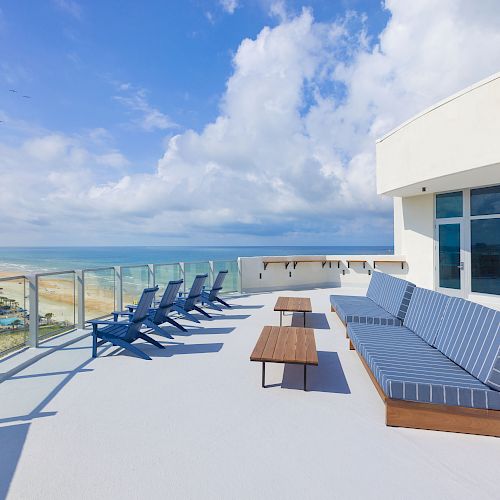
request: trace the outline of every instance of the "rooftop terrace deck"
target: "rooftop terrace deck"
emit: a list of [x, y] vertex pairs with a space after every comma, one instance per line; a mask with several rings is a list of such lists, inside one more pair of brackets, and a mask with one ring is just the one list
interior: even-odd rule
[[[262, 293], [231, 299], [235, 307], [190, 329], [189, 335], [175, 332], [175, 341], [165, 341], [165, 351], [146, 344], [137, 344], [154, 359], [148, 362], [109, 347], [96, 359], [90, 359], [90, 337], [47, 356], [0, 385], [0, 432], [0, 499], [8, 490], [10, 498], [370, 498], [499, 498], [498, 469], [500, 461], [500, 439], [384, 426], [384, 406], [354, 350], [349, 352], [343, 326], [329, 307], [330, 290], [316, 289], [307, 291]], [[302, 366], [269, 364], [266, 368], [266, 381], [272, 387], [260, 388], [261, 364], [248, 361], [262, 326], [279, 324], [279, 313], [272, 310], [278, 295], [310, 296], [314, 313], [308, 317], [308, 326], [315, 327], [320, 366], [308, 368], [308, 392], [302, 391]], [[284, 324], [302, 325], [302, 315], [286, 316]], [[335, 293], [360, 294], [361, 289], [335, 289]]]

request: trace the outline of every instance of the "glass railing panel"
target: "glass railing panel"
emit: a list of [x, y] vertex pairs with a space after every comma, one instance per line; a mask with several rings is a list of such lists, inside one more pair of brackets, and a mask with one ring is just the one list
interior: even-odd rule
[[137, 304], [144, 289], [152, 285], [150, 282], [150, 276], [149, 267], [146, 265], [141, 265], [139, 266], [129, 266], [121, 268], [122, 282], [123, 305], [132, 304]]
[[206, 262], [186, 262], [184, 265], [184, 270], [185, 290], [188, 291], [191, 287], [195, 278], [199, 274], [208, 274], [208, 277], [205, 283], [205, 288], [210, 288], [211, 284], [210, 266], [208, 261]]
[[38, 317], [39, 328], [38, 339], [42, 340], [67, 331], [74, 329], [76, 322], [76, 287], [75, 272], [66, 272], [62, 273], [54, 273], [39, 275], [37, 279], [38, 287]]
[[214, 280], [215, 280], [219, 271], [225, 270], [229, 271], [223, 283], [223, 288], [222, 293], [236, 292], [240, 290], [240, 277], [238, 265], [238, 261], [234, 260], [235, 261], [214, 261], [213, 265], [214, 267]]
[[17, 277], [15, 278], [4, 278], [0, 279], [0, 357], [14, 350], [25, 346], [27, 341], [29, 325], [28, 318], [28, 281], [23, 277]]
[[85, 321], [104, 317], [108, 315], [116, 309], [116, 278], [114, 268], [104, 268], [100, 269], [91, 269], [83, 271], [84, 289]]
[[[155, 284], [158, 286], [159, 290], [157, 294], [158, 298], [162, 296], [169, 281], [178, 280], [182, 278], [181, 268], [179, 263], [171, 263], [167, 264], [158, 264], [154, 265]], [[181, 286], [181, 291], [183, 289]]]

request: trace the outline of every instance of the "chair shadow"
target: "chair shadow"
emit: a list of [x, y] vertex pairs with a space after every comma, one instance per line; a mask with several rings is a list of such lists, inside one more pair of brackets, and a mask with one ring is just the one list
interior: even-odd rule
[[226, 314], [221, 314], [220, 312], [212, 310], [206, 309], [206, 311], [213, 317], [209, 318], [203, 317], [204, 322], [205, 321], [222, 320], [239, 320], [246, 319], [250, 317], [250, 315]]
[[264, 307], [264, 305], [231, 305], [231, 309], [223, 308], [225, 311], [232, 310], [236, 310], [255, 309], [260, 309]]
[[[152, 358], [162, 358], [180, 355], [195, 354], [205, 354], [218, 352], [222, 349], [223, 343], [188, 344], [176, 343], [162, 343], [165, 347], [165, 349], [160, 349], [150, 344], [144, 343], [140, 344], [134, 343], [138, 347], [146, 354]], [[124, 350], [120, 350], [117, 354], [137, 358], [134, 354]]]
[[[187, 337], [193, 335], [201, 335], [228, 334], [235, 330], [235, 327], [216, 328], [194, 327], [190, 327], [187, 332], [183, 332], [179, 330], [175, 329], [170, 329], [166, 331], [174, 337]], [[152, 336], [156, 339], [161, 337], [153, 331], [148, 331], [147, 334]]]
[[[306, 327], [310, 328], [319, 329], [325, 329], [330, 330], [330, 326], [326, 314], [322, 313], [306, 313]], [[291, 326], [298, 327], [304, 327], [304, 320], [303, 313], [294, 313], [291, 322]]]
[[1, 454], [2, 458], [2, 465], [0, 468], [0, 499], [8, 498], [7, 497], [11, 482], [17, 467], [17, 466], [31, 423], [23, 423], [21, 424], [0, 427], [0, 441], [2, 448]]
[[[307, 366], [307, 390], [309, 391], [334, 393], [339, 394], [350, 394], [351, 392], [337, 353], [336, 352], [318, 351], [318, 366]], [[303, 365], [289, 364], [285, 364], [283, 376], [282, 388], [303, 390]]]

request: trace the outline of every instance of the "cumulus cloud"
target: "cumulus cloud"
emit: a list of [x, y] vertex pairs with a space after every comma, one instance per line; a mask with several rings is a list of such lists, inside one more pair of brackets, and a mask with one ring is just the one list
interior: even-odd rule
[[82, 8], [80, 4], [75, 0], [53, 0], [53, 4], [61, 11], [71, 16], [76, 19], [81, 19], [82, 15]]
[[151, 105], [147, 99], [147, 91], [141, 88], [136, 89], [129, 83], [123, 83], [118, 86], [119, 90], [127, 94], [114, 96], [114, 99], [122, 104], [134, 113], [134, 117], [133, 122], [146, 131], [160, 130], [164, 130], [177, 127], [176, 123], [174, 122], [165, 114]]
[[[72, 173], [52, 179], [44, 197], [59, 215], [82, 213], [92, 227], [104, 232], [105, 223], [113, 220], [118, 240], [132, 228], [145, 242], [152, 235], [192, 242], [238, 242], [350, 243], [391, 241], [391, 203], [376, 196], [374, 144], [377, 137], [432, 103], [492, 73], [500, 68], [500, 33], [497, 28], [500, 18], [500, 8], [496, 2], [471, 3], [453, 0], [408, 2], [400, 0], [387, 0], [386, 5], [392, 16], [377, 40], [368, 39], [362, 14], [351, 13], [333, 23], [317, 23], [309, 9], [283, 19], [277, 26], [264, 28], [254, 39], [244, 39], [233, 57], [233, 73], [227, 82], [217, 118], [199, 131], [189, 130], [171, 137], [156, 169], [147, 174], [133, 174], [96, 180], [94, 170], [84, 168], [86, 152], [53, 137], [48, 143], [24, 144], [24, 154], [34, 154], [45, 164], [63, 153], [70, 163], [84, 172], [80, 181], [73, 185]], [[140, 95], [129, 95], [125, 104], [135, 111], [144, 111]]]
[[238, 6], [238, 0], [219, 0], [219, 3], [224, 11], [230, 14], [233, 14]]

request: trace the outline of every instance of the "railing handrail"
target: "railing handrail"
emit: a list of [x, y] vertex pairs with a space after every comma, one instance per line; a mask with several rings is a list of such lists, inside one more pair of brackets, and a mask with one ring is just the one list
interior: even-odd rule
[[60, 271], [53, 271], [37, 273], [30, 273], [38, 279], [40, 277], [57, 275], [66, 274], [74, 274], [78, 271], [74, 270], [64, 270]]
[[0, 277], [0, 281], [6, 281], [20, 279], [27, 279], [27, 276], [25, 275], [12, 275], [14, 276]]
[[115, 267], [113, 266], [106, 266], [108, 267], [103, 267], [89, 268], [81, 269], [81, 272], [84, 273], [89, 272], [93, 272], [105, 270], [115, 270]]

